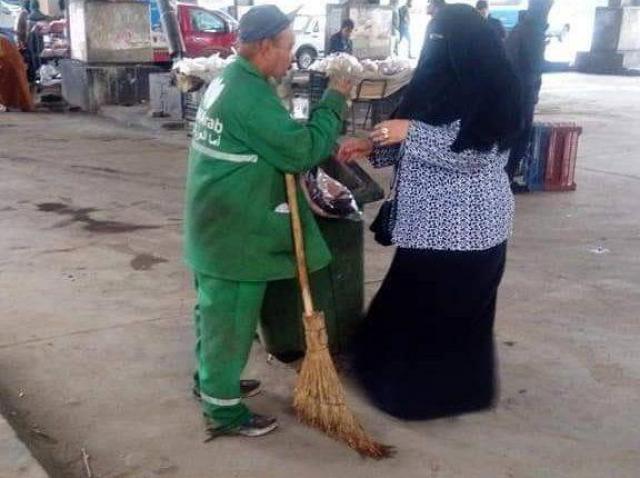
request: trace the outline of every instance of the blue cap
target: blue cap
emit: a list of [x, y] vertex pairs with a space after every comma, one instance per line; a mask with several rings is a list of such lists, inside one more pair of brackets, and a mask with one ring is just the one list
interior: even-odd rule
[[252, 8], [240, 19], [239, 32], [240, 41], [247, 43], [273, 38], [286, 29], [292, 23], [293, 18], [285, 14], [275, 5], [261, 5]]

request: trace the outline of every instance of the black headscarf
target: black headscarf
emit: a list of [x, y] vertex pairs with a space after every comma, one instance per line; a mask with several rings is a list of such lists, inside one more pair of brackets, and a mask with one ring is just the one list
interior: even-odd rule
[[521, 126], [520, 85], [505, 54], [504, 48], [486, 21], [470, 6], [458, 4], [443, 7], [430, 23], [419, 64], [394, 117], [400, 119], [411, 119], [438, 126], [461, 120], [461, 127], [458, 137], [451, 146], [452, 151], [459, 152], [467, 150], [488, 151], [497, 145], [501, 151], [509, 149]]

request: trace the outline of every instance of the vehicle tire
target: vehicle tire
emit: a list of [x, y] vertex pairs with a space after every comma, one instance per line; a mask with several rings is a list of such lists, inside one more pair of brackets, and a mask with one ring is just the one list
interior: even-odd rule
[[303, 48], [298, 51], [296, 57], [297, 65], [300, 70], [305, 70], [309, 68], [313, 63], [316, 59], [318, 55], [314, 49], [310, 48]]

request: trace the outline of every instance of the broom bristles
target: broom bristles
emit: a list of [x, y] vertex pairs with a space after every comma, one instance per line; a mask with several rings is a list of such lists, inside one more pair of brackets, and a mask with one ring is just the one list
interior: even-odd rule
[[328, 348], [324, 317], [322, 312], [304, 316], [307, 347], [307, 352], [302, 364], [294, 392], [294, 408], [300, 421], [324, 432], [333, 438], [343, 442], [362, 455], [377, 459], [387, 458], [393, 455], [394, 449], [371, 439], [346, 404], [345, 393], [338, 376]]

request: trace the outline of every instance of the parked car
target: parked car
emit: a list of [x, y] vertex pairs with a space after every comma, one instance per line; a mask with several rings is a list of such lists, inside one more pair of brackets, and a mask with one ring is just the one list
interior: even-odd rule
[[315, 60], [324, 55], [325, 49], [325, 31], [326, 17], [322, 15], [297, 15], [293, 24], [293, 28], [296, 38], [296, 42], [294, 47], [295, 57], [298, 67], [302, 70], [308, 69]]
[[[193, 4], [178, 3], [174, 6], [177, 17], [179, 27], [187, 57], [196, 57], [209, 56], [218, 52], [223, 58], [230, 55], [238, 37], [238, 22], [223, 10], [209, 10]], [[168, 62], [170, 58], [166, 39], [162, 27], [157, 2], [153, 0], [150, 3], [150, 15], [155, 62]]]

